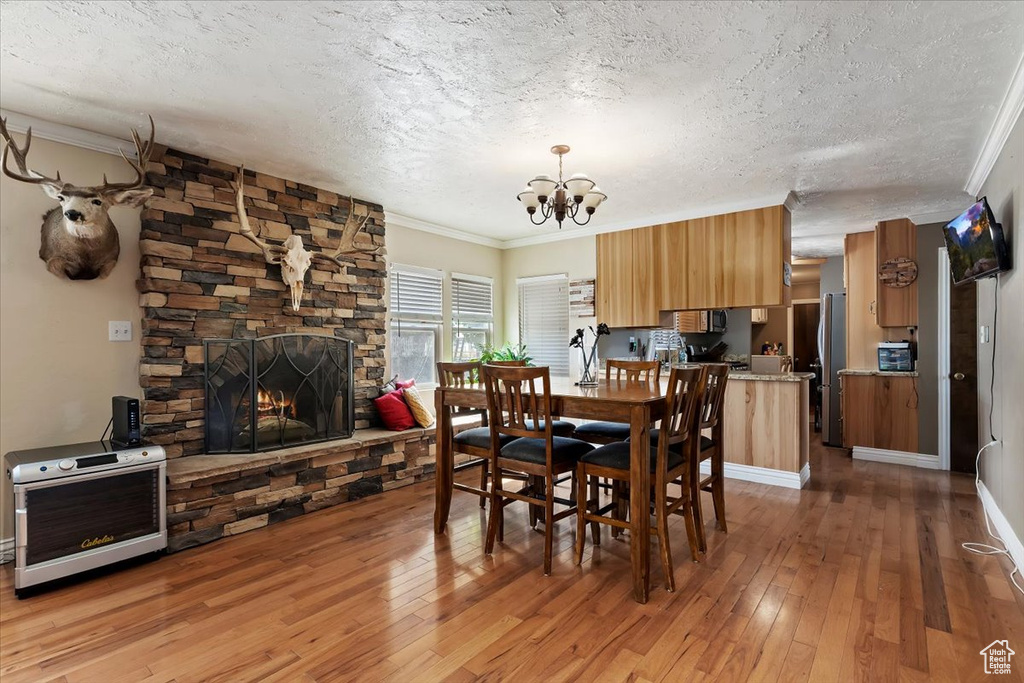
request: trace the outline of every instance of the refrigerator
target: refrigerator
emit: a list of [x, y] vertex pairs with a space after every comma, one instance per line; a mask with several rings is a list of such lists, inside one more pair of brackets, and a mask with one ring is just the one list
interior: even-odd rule
[[821, 315], [818, 331], [818, 350], [822, 375], [822, 440], [825, 445], [842, 447], [842, 432], [839, 371], [845, 369], [846, 359], [846, 293], [827, 293], [822, 296]]

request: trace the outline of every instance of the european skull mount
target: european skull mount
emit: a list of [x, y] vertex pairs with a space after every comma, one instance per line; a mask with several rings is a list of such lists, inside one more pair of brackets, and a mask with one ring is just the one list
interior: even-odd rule
[[[31, 127], [26, 133], [24, 146], [19, 149], [8, 132], [5, 119], [0, 120], [0, 133], [5, 143], [2, 159], [2, 169], [5, 175], [21, 182], [38, 185], [49, 196], [60, 203], [43, 216], [39, 256], [46, 264], [47, 269], [56, 276], [73, 280], [88, 280], [106, 277], [115, 266], [119, 255], [118, 233], [108, 214], [110, 207], [119, 205], [139, 207], [153, 194], [153, 189], [144, 185], [146, 165], [152, 152], [155, 132], [154, 120], [150, 116], [151, 132], [148, 142], [144, 143], [135, 129], [131, 131], [137, 154], [137, 161], [130, 160], [121, 150], [122, 156], [137, 176], [131, 181], [124, 183], [109, 183], [104, 174], [102, 186], [78, 186], [63, 182], [58, 171], [55, 178], [47, 177], [27, 167], [27, 156], [32, 140]], [[13, 156], [19, 172], [8, 169], [8, 156]]]
[[239, 219], [241, 234], [260, 248], [267, 263], [280, 265], [283, 280], [290, 290], [292, 309], [297, 312], [300, 307], [306, 273], [315, 259], [328, 261], [340, 266], [347, 264], [339, 258], [344, 254], [357, 253], [374, 254], [380, 252], [380, 247], [369, 247], [355, 244], [355, 238], [369, 219], [369, 212], [359, 220], [356, 215], [356, 201], [349, 196], [350, 208], [337, 248], [331, 252], [311, 252], [305, 248], [300, 236], [292, 234], [280, 244], [270, 243], [260, 238], [251, 228], [244, 205], [244, 166], [238, 169], [238, 181], [236, 185], [236, 208]]

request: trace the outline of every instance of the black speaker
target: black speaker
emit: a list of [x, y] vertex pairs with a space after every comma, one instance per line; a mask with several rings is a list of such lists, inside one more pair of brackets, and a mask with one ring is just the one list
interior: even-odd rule
[[124, 447], [132, 447], [141, 445], [141, 427], [140, 404], [138, 399], [122, 396], [114, 396], [112, 400], [112, 414], [113, 426], [111, 436], [111, 441], [115, 446]]

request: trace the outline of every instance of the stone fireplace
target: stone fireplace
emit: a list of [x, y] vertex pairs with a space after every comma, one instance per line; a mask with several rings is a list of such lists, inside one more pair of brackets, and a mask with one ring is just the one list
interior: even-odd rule
[[[383, 248], [377, 253], [342, 256], [343, 266], [316, 264], [309, 272], [301, 308], [294, 312], [278, 266], [266, 263], [258, 248], [240, 234], [232, 187], [238, 169], [232, 165], [170, 149], [157, 148], [152, 157], [146, 181], [157, 190], [142, 214], [140, 243], [142, 276], [138, 283], [143, 311], [140, 379], [144, 395], [142, 414], [144, 442], [163, 445], [169, 458], [235, 449], [234, 438], [206, 445], [208, 408], [205, 381], [206, 350], [211, 340], [234, 340], [242, 344], [283, 334], [319, 335], [345, 341], [349, 351], [351, 399], [342, 409], [350, 419], [339, 422], [334, 400], [326, 414], [306, 425], [319, 439], [375, 425], [376, 417], [371, 402], [384, 375], [386, 259]], [[261, 223], [261, 238], [280, 241], [292, 234], [300, 236], [309, 250], [329, 250], [336, 245], [352, 204], [348, 198], [326, 190], [247, 170], [244, 184], [248, 215]], [[361, 242], [384, 247], [383, 209], [378, 205], [356, 202], [356, 210], [370, 215]], [[299, 406], [275, 407], [280, 433], [305, 431], [286, 412]], [[268, 419], [279, 388], [265, 399]]]
[[208, 340], [204, 341], [205, 371], [205, 449], [208, 454], [257, 452], [350, 437], [353, 431], [352, 342], [342, 338], [305, 334], [284, 334], [249, 340]]

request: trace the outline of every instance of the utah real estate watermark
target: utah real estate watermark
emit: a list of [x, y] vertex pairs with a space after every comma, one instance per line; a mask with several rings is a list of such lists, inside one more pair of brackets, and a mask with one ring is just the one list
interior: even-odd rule
[[984, 670], [985, 674], [1011, 674], [1011, 657], [1016, 653], [1010, 648], [1007, 639], [1002, 640], [996, 640], [980, 651], [980, 653], [984, 659]]

